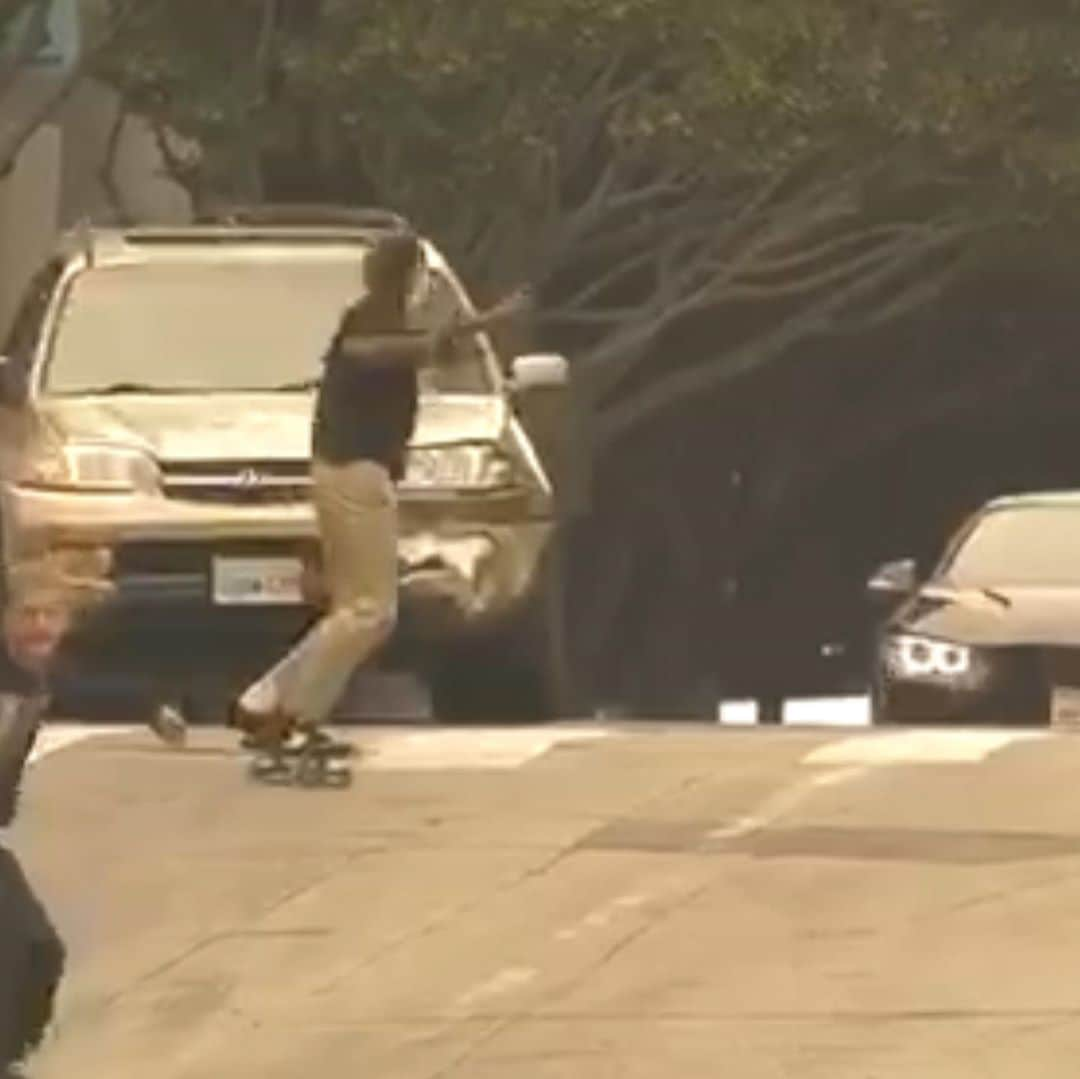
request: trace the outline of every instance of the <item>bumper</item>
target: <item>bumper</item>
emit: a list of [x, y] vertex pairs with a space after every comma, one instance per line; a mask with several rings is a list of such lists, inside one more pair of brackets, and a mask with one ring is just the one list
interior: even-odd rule
[[1049, 722], [1052, 690], [1056, 679], [1044, 653], [1038, 651], [1002, 649], [993, 653], [989, 676], [977, 685], [953, 685], [945, 681], [902, 680], [888, 675], [883, 666], [879, 667], [875, 684], [875, 716], [879, 722], [899, 724], [968, 724], [1014, 726], [1040, 725]]
[[[290, 624], [306, 610], [303, 602], [240, 610], [220, 607], [212, 592], [212, 568], [215, 556], [300, 558], [305, 566], [307, 611], [320, 597], [317, 532], [312, 506], [305, 502], [228, 506], [171, 500], [147, 495], [79, 495], [6, 487], [0, 498], [5, 563], [49, 551], [65, 554], [107, 588], [93, 623], [116, 617], [124, 621], [171, 612], [176, 623], [208, 617], [239, 621], [272, 615]], [[399, 555], [402, 620], [422, 637], [454, 636], [482, 630], [508, 617], [532, 592], [553, 525], [523, 492], [478, 496], [401, 496]]]
[[960, 692], [930, 686], [894, 683], [884, 688], [877, 697], [875, 712], [877, 722], [892, 724], [926, 724], [937, 725], [970, 724], [992, 726], [1034, 725], [1049, 722], [1049, 695], [1041, 700], [1013, 701], [991, 695]]

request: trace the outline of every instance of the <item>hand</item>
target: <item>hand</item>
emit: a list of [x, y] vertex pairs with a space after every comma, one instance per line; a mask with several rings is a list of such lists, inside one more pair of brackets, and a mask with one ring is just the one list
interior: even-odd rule
[[533, 310], [536, 305], [536, 295], [532, 286], [525, 285], [513, 290], [497, 307], [506, 309], [507, 312], [516, 314], [527, 313]]

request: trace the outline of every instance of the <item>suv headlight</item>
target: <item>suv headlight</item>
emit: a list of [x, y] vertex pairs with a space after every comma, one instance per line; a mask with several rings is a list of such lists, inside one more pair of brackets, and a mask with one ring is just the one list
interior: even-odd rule
[[156, 462], [145, 452], [131, 447], [101, 443], [66, 443], [48, 456], [35, 457], [23, 482], [29, 485], [53, 489], [83, 491], [93, 493], [154, 492], [160, 489], [160, 471]]
[[416, 449], [409, 452], [402, 486], [426, 489], [491, 490], [508, 486], [514, 481], [515, 471], [511, 460], [494, 445], [460, 445]]
[[989, 665], [982, 653], [965, 645], [912, 635], [901, 634], [886, 638], [884, 659], [889, 672], [896, 679], [910, 681], [932, 681], [965, 685], [977, 684], [985, 680], [989, 673]]

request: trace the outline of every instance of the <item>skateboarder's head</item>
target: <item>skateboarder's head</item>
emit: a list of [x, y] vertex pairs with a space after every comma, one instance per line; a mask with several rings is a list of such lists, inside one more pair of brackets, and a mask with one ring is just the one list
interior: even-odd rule
[[421, 267], [422, 251], [418, 237], [410, 232], [400, 232], [381, 238], [374, 245], [364, 261], [364, 281], [369, 296], [403, 305], [415, 285], [416, 276]]

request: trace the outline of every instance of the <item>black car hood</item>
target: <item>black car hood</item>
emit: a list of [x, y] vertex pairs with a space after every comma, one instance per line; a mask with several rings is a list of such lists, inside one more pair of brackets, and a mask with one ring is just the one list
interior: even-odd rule
[[956, 589], [933, 585], [924, 588], [901, 608], [890, 622], [893, 628], [916, 634], [978, 646], [1042, 645], [1047, 646], [1080, 646], [1080, 588], [999, 588], [991, 596], [979, 590]]

